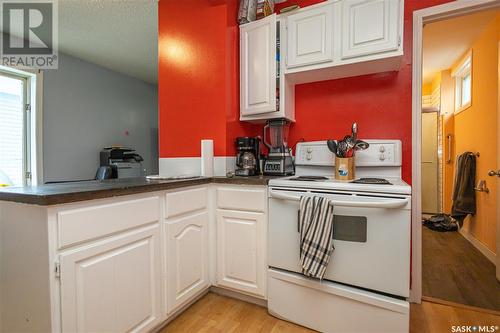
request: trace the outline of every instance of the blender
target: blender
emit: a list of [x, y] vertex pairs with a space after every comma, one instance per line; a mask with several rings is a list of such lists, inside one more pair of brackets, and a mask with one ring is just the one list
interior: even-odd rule
[[[295, 173], [295, 169], [292, 157], [291, 150], [288, 146], [288, 136], [290, 123], [284, 119], [275, 119], [268, 121], [264, 128], [263, 139], [263, 143], [268, 147], [269, 151], [264, 164], [264, 169], [263, 171], [265, 175], [292, 175]], [[268, 138], [267, 133], [269, 131], [270, 142], [266, 139]]]

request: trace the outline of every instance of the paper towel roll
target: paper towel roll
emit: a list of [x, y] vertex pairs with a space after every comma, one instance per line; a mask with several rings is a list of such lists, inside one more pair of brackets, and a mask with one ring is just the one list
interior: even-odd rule
[[201, 140], [201, 175], [207, 177], [212, 177], [214, 174], [214, 159], [213, 140]]

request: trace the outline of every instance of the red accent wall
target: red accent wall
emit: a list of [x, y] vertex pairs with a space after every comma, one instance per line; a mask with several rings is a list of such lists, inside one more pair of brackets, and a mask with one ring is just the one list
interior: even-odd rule
[[[260, 134], [261, 126], [242, 123], [238, 121], [239, 96], [238, 27], [236, 22], [237, 0], [187, 0], [179, 1], [161, 0], [159, 4], [159, 53], [160, 157], [200, 156], [200, 139], [211, 138], [215, 139], [215, 152], [217, 156], [234, 155], [234, 140], [236, 136]], [[290, 130], [290, 142], [295, 143], [298, 139], [313, 140], [341, 137], [348, 132], [352, 122], [358, 121], [361, 138], [401, 139], [403, 143], [403, 179], [411, 183], [411, 73], [412, 43], [412, 14], [414, 10], [445, 3], [450, 0], [405, 0], [404, 31], [404, 58], [399, 72], [378, 74], [300, 85], [296, 87], [296, 122]], [[276, 6], [277, 10], [286, 6], [297, 3], [303, 7], [320, 2], [322, 0], [292, 0]]]
[[240, 123], [238, 119], [239, 115], [239, 31], [237, 23], [237, 1], [205, 0], [184, 0], [180, 1], [162, 0], [159, 4], [159, 147], [160, 157], [181, 157], [200, 156], [200, 139], [213, 139], [215, 156], [235, 155], [234, 140], [236, 136], [258, 134], [259, 130], [255, 125]]

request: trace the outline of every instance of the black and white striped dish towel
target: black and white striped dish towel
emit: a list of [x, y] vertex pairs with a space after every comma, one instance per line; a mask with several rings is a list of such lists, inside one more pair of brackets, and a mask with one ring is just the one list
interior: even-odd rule
[[304, 196], [300, 198], [299, 211], [300, 252], [302, 270], [303, 274], [307, 276], [322, 279], [324, 275], [334, 248], [333, 245], [333, 231], [334, 207], [326, 197]]

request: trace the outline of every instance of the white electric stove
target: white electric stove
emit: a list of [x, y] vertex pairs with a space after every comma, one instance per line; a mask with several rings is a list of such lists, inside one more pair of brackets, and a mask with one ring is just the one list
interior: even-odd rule
[[[401, 142], [393, 140], [367, 140], [370, 146], [367, 150], [358, 152], [356, 156], [356, 176], [361, 179], [354, 182], [333, 180], [333, 155], [328, 149], [325, 141], [299, 143], [296, 152], [296, 176], [270, 180], [269, 184], [268, 307], [271, 314], [323, 332], [407, 332], [409, 324], [409, 305], [406, 299], [409, 295], [410, 263], [411, 187], [401, 179]], [[308, 278], [301, 274], [300, 259], [300, 242], [298, 230], [298, 207], [301, 196], [321, 196], [329, 198], [334, 206], [334, 251], [322, 281]]]

